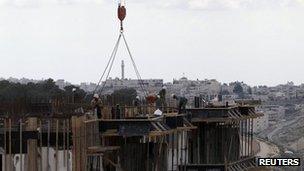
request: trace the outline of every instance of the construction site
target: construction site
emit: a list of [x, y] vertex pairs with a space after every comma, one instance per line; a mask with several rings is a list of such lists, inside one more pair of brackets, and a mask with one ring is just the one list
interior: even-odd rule
[[[140, 106], [140, 110], [136, 107], [127, 106], [121, 109], [121, 119], [113, 119], [109, 107], [104, 107], [102, 111], [105, 115], [102, 119], [90, 118], [88, 114], [89, 110], [81, 104], [63, 104], [51, 102], [53, 103], [31, 103], [26, 106], [11, 105], [1, 106], [1, 110], [11, 111], [1, 115], [1, 146], [4, 150], [1, 155], [2, 160], [2, 170], [126, 170], [130, 171], [139, 170], [247, 170], [256, 166], [254, 154], [252, 148], [253, 139], [252, 128], [252, 120], [262, 115], [255, 112], [254, 106], [243, 104], [235, 106], [219, 106], [207, 107], [197, 106], [197, 108], [187, 109], [185, 113], [178, 114], [175, 108], [166, 107], [162, 116], [154, 116], [155, 106]], [[20, 113], [28, 113], [20, 118]], [[99, 132], [99, 123], [101, 128]]]
[[[231, 171], [248, 170], [257, 168], [255, 154], [253, 147], [253, 120], [264, 115], [255, 111], [256, 103], [252, 101], [239, 101], [233, 104], [226, 102], [213, 103], [204, 101], [201, 97], [186, 100], [193, 101], [194, 106], [179, 105], [163, 98], [166, 94], [159, 95], [148, 93], [141, 81], [141, 76], [124, 35], [123, 21], [126, 15], [126, 9], [122, 1], [118, 6], [118, 16], [120, 23], [119, 36], [106, 67], [93, 94], [96, 99], [102, 96], [102, 91], [106, 83], [101, 80], [107, 80], [111, 71], [120, 42], [124, 43], [141, 87], [145, 102], [141, 101], [129, 106], [118, 106], [102, 100], [101, 105], [86, 103], [80, 103], [64, 99], [46, 99], [18, 100], [0, 104], [0, 167], [4, 171], [86, 171], [210, 171]], [[181, 101], [180, 97], [175, 97], [176, 101]]]

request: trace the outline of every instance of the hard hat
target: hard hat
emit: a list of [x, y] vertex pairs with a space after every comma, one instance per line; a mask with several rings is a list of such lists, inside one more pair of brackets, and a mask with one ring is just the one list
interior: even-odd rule
[[136, 96], [136, 99], [140, 99], [140, 97], [138, 96]]
[[98, 94], [94, 94], [93, 98], [94, 97], [95, 98], [99, 98], [99, 95]]
[[160, 98], [160, 95], [157, 95], [157, 98]]
[[174, 98], [175, 96], [175, 94], [172, 94], [171, 97]]
[[166, 90], [167, 88], [168, 87], [164, 86], [161, 88]]

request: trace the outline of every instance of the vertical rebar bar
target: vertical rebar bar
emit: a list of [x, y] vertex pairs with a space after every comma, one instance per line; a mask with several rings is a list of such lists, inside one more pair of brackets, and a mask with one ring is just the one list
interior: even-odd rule
[[251, 155], [253, 155], [253, 117], [251, 120]]
[[149, 171], [149, 139], [150, 139], [148, 135], [147, 140], [147, 161], [146, 170]]
[[180, 135], [179, 131], [175, 131], [174, 134], [176, 134], [177, 141], [176, 142], [176, 168], [178, 168], [179, 162], [179, 145]]

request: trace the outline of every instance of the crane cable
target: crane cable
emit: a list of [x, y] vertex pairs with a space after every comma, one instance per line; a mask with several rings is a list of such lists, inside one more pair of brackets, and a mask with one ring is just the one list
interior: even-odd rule
[[[123, 27], [122, 22], [124, 19], [126, 15], [126, 10], [124, 6], [119, 3], [118, 8], [118, 17], [120, 21], [120, 33], [118, 39], [112, 52], [110, 58], [102, 75], [99, 80], [97, 85], [93, 93], [94, 94], [97, 92], [99, 95], [103, 91], [106, 85], [107, 80], [112, 69], [113, 65], [116, 55], [119, 45], [122, 36], [124, 42], [130, 58], [132, 62], [133, 67], [137, 78], [139, 80], [139, 84], [145, 96], [149, 95], [148, 94], [147, 91], [144, 87], [144, 85], [143, 81], [139, 72], [132, 54], [131, 53], [130, 49], [123, 32]], [[101, 89], [98, 90], [98, 86], [99, 87], [106, 72], [107, 72], [107, 74], [102, 86]]]
[[103, 90], [106, 85], [107, 81], [113, 65], [115, 59], [119, 44], [121, 36], [120, 34], [117, 44], [118, 43], [116, 47], [114, 48], [116, 48], [111, 62], [110, 67], [107, 74], [103, 85], [102, 86], [102, 87], [98, 92], [99, 95]]
[[[118, 48], [121, 37], [121, 35], [119, 35], [119, 36], [112, 52], [108, 62], [105, 69], [102, 74], [102, 75], [99, 80], [98, 83], [95, 88], [93, 92], [94, 95], [97, 91], [98, 90], [98, 86], [99, 87], [106, 72], [111, 63], [114, 63], [110, 61], [113, 61], [113, 57], [114, 59]], [[106, 79], [107, 81], [107, 78]]]
[[134, 59], [131, 53], [130, 49], [123, 33], [122, 31], [121, 34], [125, 43], [126, 47], [128, 52], [133, 65], [133, 67], [135, 71], [137, 77], [140, 83], [139, 83], [143, 92], [144, 92], [145, 96], [149, 95], [148, 94], [147, 90], [144, 88], [144, 84], [140, 74], [137, 67]]

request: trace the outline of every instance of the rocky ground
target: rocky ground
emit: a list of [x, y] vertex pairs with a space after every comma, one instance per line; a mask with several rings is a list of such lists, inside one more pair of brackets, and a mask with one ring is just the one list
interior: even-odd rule
[[[289, 158], [294, 157], [300, 157], [302, 165], [304, 160], [304, 110], [295, 112], [292, 117], [290, 114], [287, 120], [282, 121], [275, 126], [269, 128], [258, 136], [263, 138], [257, 140], [259, 145], [260, 151], [257, 155], [263, 157], [265, 156], [270, 157], [285, 157]], [[291, 171], [299, 171], [302, 169], [299, 167], [291, 167], [289, 168], [285, 168], [282, 170]], [[281, 168], [274, 169], [280, 170]]]
[[264, 158], [270, 157], [274, 158], [272, 157], [278, 157], [280, 155], [280, 151], [279, 147], [274, 144], [261, 139], [256, 139], [257, 144], [258, 142], [259, 149], [259, 153], [258, 151], [257, 156]]
[[270, 140], [281, 146], [285, 148], [285, 150], [291, 151], [301, 156], [302, 157], [304, 157], [304, 114], [303, 112], [303, 117], [295, 118], [294, 122], [293, 122], [290, 124], [282, 126], [278, 131], [277, 129], [277, 133], [272, 136]]

